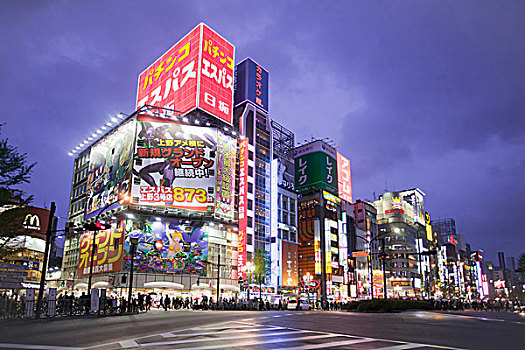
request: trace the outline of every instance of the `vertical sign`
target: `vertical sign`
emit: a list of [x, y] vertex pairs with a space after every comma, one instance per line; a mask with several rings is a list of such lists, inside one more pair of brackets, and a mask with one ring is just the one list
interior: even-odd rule
[[239, 245], [238, 250], [238, 267], [239, 273], [245, 280], [246, 276], [246, 272], [242, 270], [245, 267], [247, 258], [247, 236], [246, 232], [247, 224], [247, 189], [248, 167], [248, 138], [246, 137], [239, 141], [239, 183], [238, 224]]
[[338, 152], [337, 155], [337, 163], [338, 185], [338, 189], [339, 197], [347, 202], [352, 203], [352, 194], [351, 177], [350, 162], [347, 158], [343, 156]]
[[232, 124], [234, 83], [234, 59], [235, 47], [207, 26], [201, 23], [201, 55], [199, 93], [198, 107], [203, 110], [231, 125]]
[[271, 208], [271, 230], [270, 228], [271, 236], [271, 273], [270, 284], [277, 286], [279, 283], [279, 277], [284, 278], [280, 273], [279, 262], [282, 263], [280, 249], [281, 240], [278, 234], [278, 189], [277, 185], [278, 179], [278, 159], [273, 159], [271, 163], [271, 198], [270, 202]]
[[250, 101], [260, 108], [267, 112], [269, 111], [268, 89], [269, 85], [269, 76], [268, 71], [250, 58], [248, 58], [237, 65], [237, 86], [235, 98], [235, 104], [238, 105], [246, 101]]
[[235, 177], [235, 167], [236, 157], [237, 141], [231, 137], [218, 130], [217, 141], [217, 149], [216, 190], [215, 215], [222, 218], [233, 219], [234, 215], [234, 199]]

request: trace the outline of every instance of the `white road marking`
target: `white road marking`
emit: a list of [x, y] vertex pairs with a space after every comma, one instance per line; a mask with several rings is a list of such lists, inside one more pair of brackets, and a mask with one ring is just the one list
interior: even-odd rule
[[[282, 329], [286, 329], [282, 327], [266, 327], [264, 328], [243, 329], [239, 330], [229, 330], [221, 332], [212, 332], [190, 333], [182, 334], [164, 333], [160, 334], [163, 338], [184, 337], [198, 336], [207, 335], [218, 335], [234, 333], [258, 332], [263, 331], [268, 331]], [[216, 328], [219, 329], [226, 329], [223, 327], [221, 328]]]
[[[277, 349], [280, 350], [298, 350], [317, 349], [330, 347], [334, 347], [348, 345], [361, 343], [375, 341], [375, 339], [366, 338], [362, 338], [360, 339], [355, 339], [343, 341], [337, 341], [325, 343], [316, 344], [312, 344], [294, 347], [289, 347]], [[339, 335], [335, 335], [333, 336], [337, 336]]]
[[4, 343], [0, 343], [0, 348], [15, 349], [25, 349], [46, 350], [79, 350], [83, 348], [74, 347], [52, 346], [40, 345], [22, 344]]
[[[215, 338], [217, 337], [211, 338], [189, 339], [174, 341], [164, 342], [146, 343], [140, 345], [143, 347], [147, 347], [165, 345], [173, 345], [183, 343], [205, 342], [210, 341], [234, 340], [237, 339], [253, 338], [254, 335], [248, 335], [244, 336], [235, 336], [225, 337]], [[257, 337], [263, 337], [274, 336], [287, 335], [300, 333], [311, 332], [306, 330], [298, 331], [288, 331], [258, 334]], [[269, 342], [261, 339], [260, 343], [264, 343]], [[231, 347], [231, 344], [226, 345]], [[192, 336], [189, 333], [188, 336]], [[282, 337], [280, 341], [283, 341]]]
[[135, 340], [131, 339], [128, 340], [120, 341], [119, 342], [120, 346], [123, 348], [129, 348], [138, 347], [139, 345]]
[[408, 344], [403, 344], [399, 345], [384, 347], [376, 349], [373, 350], [401, 350], [410, 349], [426, 346], [422, 344], [418, 344], [406, 343]]

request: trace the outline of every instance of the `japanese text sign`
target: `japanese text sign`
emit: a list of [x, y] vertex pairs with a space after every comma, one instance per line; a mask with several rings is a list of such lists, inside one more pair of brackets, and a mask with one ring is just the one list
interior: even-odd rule
[[138, 174], [139, 183], [134, 183], [132, 190], [133, 202], [138, 204], [176, 208], [203, 212], [212, 211], [215, 203], [215, 172], [216, 168], [217, 132], [214, 128], [191, 126], [169, 122], [158, 122], [151, 118], [140, 115], [139, 120], [139, 130], [137, 135], [136, 158], [142, 161], [134, 164], [134, 173]]
[[352, 194], [351, 177], [350, 162], [347, 158], [343, 156], [338, 152], [337, 155], [337, 163], [338, 185], [338, 189], [339, 197], [349, 203], [352, 203]]
[[179, 41], [139, 75], [137, 91], [137, 109], [145, 105], [149, 105], [177, 110], [183, 115], [198, 107], [231, 125], [233, 109], [234, 59], [235, 49], [232, 45], [202, 22]]
[[237, 85], [235, 99], [235, 104], [237, 105], [246, 101], [250, 101], [260, 108], [268, 112], [269, 110], [269, 97], [268, 93], [269, 81], [269, 74], [264, 68], [250, 58], [248, 58], [237, 65]]
[[230, 219], [234, 219], [234, 200], [235, 178], [235, 166], [237, 145], [237, 141], [225, 134], [220, 130], [218, 130], [218, 141], [217, 164], [216, 181], [217, 179], [216, 196], [215, 215], [222, 218]]
[[302, 193], [316, 189], [323, 189], [335, 195], [338, 195], [337, 176], [337, 167], [336, 160], [328, 154], [321, 152], [313, 152], [295, 158], [295, 188], [297, 192]]
[[247, 235], [246, 231], [247, 227], [247, 191], [248, 169], [248, 158], [249, 154], [248, 149], [248, 138], [246, 137], [239, 141], [239, 183], [238, 224], [239, 243], [238, 252], [238, 269], [243, 278], [246, 278], [246, 272], [242, 270], [245, 266], [247, 261]]
[[[119, 223], [118, 227], [96, 232], [95, 241], [95, 253], [93, 257], [93, 274], [121, 271], [122, 267], [122, 263], [124, 240], [124, 221]], [[87, 232], [81, 236], [78, 268], [77, 275], [82, 276], [89, 275], [91, 260], [91, 255], [93, 247], [93, 232]]]

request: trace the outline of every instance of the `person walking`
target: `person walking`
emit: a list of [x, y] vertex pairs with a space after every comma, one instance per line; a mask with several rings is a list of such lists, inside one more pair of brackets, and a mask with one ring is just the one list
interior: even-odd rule
[[170, 310], [170, 299], [168, 295], [166, 295], [164, 302], [164, 308], [166, 312], [169, 308]]

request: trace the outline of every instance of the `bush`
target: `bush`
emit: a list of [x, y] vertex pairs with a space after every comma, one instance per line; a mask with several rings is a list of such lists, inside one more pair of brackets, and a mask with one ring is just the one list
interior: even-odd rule
[[370, 312], [391, 312], [411, 310], [426, 310], [430, 308], [429, 302], [422, 300], [389, 299], [375, 299], [373, 300], [369, 300], [353, 301], [349, 303], [342, 306], [342, 309], [347, 311]]

